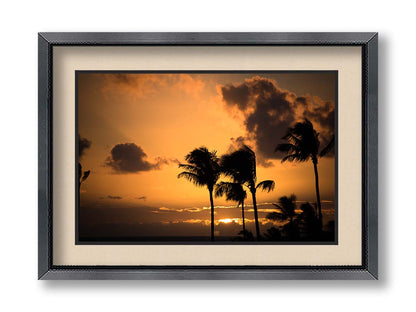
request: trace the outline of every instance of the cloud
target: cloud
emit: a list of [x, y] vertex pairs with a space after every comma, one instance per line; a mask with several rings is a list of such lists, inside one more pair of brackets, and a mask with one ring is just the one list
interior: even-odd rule
[[250, 90], [248, 86], [245, 84], [240, 84], [238, 85], [231, 85], [223, 86], [221, 92], [222, 90], [222, 96], [224, 101], [227, 103], [235, 105], [241, 110], [244, 111], [247, 107], [249, 99], [250, 94]]
[[[210, 211], [212, 207], [208, 206], [204, 206], [200, 207], [177, 208], [160, 207], [150, 212], [154, 213], [196, 213]], [[214, 206], [214, 209], [218, 211], [219, 210], [230, 210], [230, 208], [233, 212], [236, 208], [236, 204], [231, 204], [233, 205], [218, 205]], [[258, 211], [271, 212], [277, 210], [275, 209], [270, 209], [258, 208]], [[246, 210], [249, 211], [253, 211], [255, 210], [248, 208], [253, 206], [253, 205], [249, 203], [245, 203]], [[258, 203], [257, 206], [260, 207], [267, 205], [269, 206], [273, 204], [271, 203], [265, 202], [267, 203]], [[236, 209], [239, 211], [240, 208]]]
[[80, 158], [85, 154], [85, 150], [91, 147], [91, 141], [78, 135], [79, 153], [79, 158]]
[[210, 221], [209, 220], [193, 219], [182, 220], [183, 223], [198, 224], [210, 225]]
[[139, 196], [141, 197], [136, 197], [136, 199], [141, 200], [145, 200], [148, 198], [145, 196]]
[[155, 93], [163, 91], [165, 92], [169, 89], [180, 91], [192, 96], [198, 96], [204, 87], [204, 82], [197, 77], [186, 74], [155, 74], [133, 73], [120, 73], [116, 74], [104, 74], [105, 86], [102, 91], [107, 94], [115, 92], [123, 94], [127, 94], [131, 97], [138, 98], [142, 98]]
[[161, 165], [168, 164], [172, 161], [165, 158], [157, 157], [154, 162], [149, 162], [147, 159], [147, 155], [140, 146], [133, 143], [124, 143], [122, 144], [118, 144], [113, 147], [111, 151], [111, 155], [107, 157], [105, 165], [112, 168], [116, 173], [136, 173], [145, 171], [156, 170], [160, 169]]
[[159, 207], [158, 210], [151, 211], [154, 213], [162, 213], [175, 212], [179, 212], [179, 213], [183, 212], [187, 212], [191, 213], [200, 212], [211, 208], [209, 207], [205, 207], [201, 208], [197, 207], [187, 208], [175, 208]]
[[181, 212], [184, 210], [182, 209], [177, 209], [164, 207], [160, 207], [159, 209], [158, 207], [159, 211], [168, 212]]
[[257, 148], [258, 163], [264, 167], [272, 166], [271, 159], [280, 159], [282, 155], [274, 152], [275, 147], [280, 143], [288, 128], [296, 122], [308, 118], [320, 134], [321, 146], [325, 146], [330, 140], [334, 132], [334, 103], [330, 101], [325, 101], [318, 97], [309, 95], [299, 96], [292, 92], [278, 87], [275, 80], [256, 76], [245, 80], [242, 84], [224, 85], [219, 88], [222, 99], [228, 109], [238, 113], [242, 118], [246, 132], [246, 135], [236, 138], [232, 138], [230, 148], [235, 148], [242, 144], [253, 145]]
[[120, 196], [114, 196], [108, 195], [107, 198], [109, 199], [116, 200], [120, 200], [123, 198]]

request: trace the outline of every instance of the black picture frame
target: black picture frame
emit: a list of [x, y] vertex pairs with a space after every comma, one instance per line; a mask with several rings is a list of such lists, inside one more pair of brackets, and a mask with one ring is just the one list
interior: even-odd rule
[[[350, 279], [361, 280], [378, 279], [378, 168], [377, 158], [378, 144], [377, 106], [378, 96], [378, 33], [373, 33], [38, 33], [38, 194], [38, 278], [46, 280], [63, 279], [189, 279], [230, 279], [253, 280], [282, 279]], [[362, 228], [362, 265], [358, 266], [109, 266], [58, 266], [53, 264], [52, 255], [53, 202], [52, 197], [53, 184], [52, 179], [52, 110], [53, 102], [52, 85], [53, 47], [60, 46], [156, 46], [166, 46], [290, 46], [358, 46], [362, 48]]]

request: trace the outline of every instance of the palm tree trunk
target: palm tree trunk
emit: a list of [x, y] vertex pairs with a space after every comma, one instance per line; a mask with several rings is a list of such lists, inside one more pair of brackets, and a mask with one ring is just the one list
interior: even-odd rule
[[211, 189], [209, 189], [210, 198], [211, 210], [211, 241], [213, 241], [215, 240], [214, 235], [214, 210], [213, 193], [212, 195], [213, 190]]
[[317, 166], [317, 162], [315, 161], [313, 161], [315, 177], [315, 182], [316, 194], [318, 210], [318, 216], [319, 220], [320, 230], [322, 230], [322, 216], [321, 205], [319, 189], [319, 182]]
[[256, 200], [256, 193], [255, 189], [251, 191], [252, 195], [253, 206], [254, 212], [255, 221], [256, 229], [256, 233], [257, 241], [261, 240], [260, 239], [260, 231], [258, 218], [258, 214]]
[[242, 200], [242, 214], [243, 230], [243, 237], [245, 241], [246, 238], [245, 222], [244, 209], [244, 200]]

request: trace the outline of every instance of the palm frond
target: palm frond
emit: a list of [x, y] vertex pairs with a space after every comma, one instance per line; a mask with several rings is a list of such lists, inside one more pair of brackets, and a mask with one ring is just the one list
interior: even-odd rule
[[287, 216], [279, 212], [271, 212], [266, 215], [266, 219], [274, 221], [283, 221], [287, 220]]
[[256, 180], [256, 160], [255, 153], [248, 146], [244, 145], [243, 147], [229, 154], [223, 155], [220, 162], [221, 166], [221, 170], [224, 175], [231, 178], [233, 182], [242, 184], [247, 183], [254, 184]]
[[287, 161], [292, 162], [303, 162], [308, 160], [309, 158], [310, 157], [306, 157], [306, 158], [302, 155], [295, 153], [296, 154], [291, 154], [284, 157], [283, 157], [281, 161], [282, 163]]
[[206, 164], [212, 162], [210, 161], [218, 162], [218, 158], [216, 155], [217, 152], [215, 150], [210, 152], [206, 147], [203, 146], [195, 149], [185, 156], [185, 159], [188, 163], [197, 165], [200, 164]]
[[333, 150], [335, 143], [335, 135], [333, 135], [330, 141], [321, 151], [319, 155], [319, 157], [322, 157], [329, 153], [329, 152]]
[[184, 164], [179, 164], [179, 168], [186, 170], [178, 175], [178, 179], [179, 178], [183, 177], [192, 182], [197, 186], [201, 186], [206, 185], [211, 191], [214, 186], [219, 178], [221, 172], [218, 158], [215, 151], [210, 152], [206, 147], [201, 147], [193, 150], [184, 157], [188, 163]]
[[309, 159], [314, 159], [317, 157], [320, 143], [319, 138], [319, 133], [317, 133], [312, 124], [306, 117], [303, 122], [297, 122], [294, 126], [289, 128], [286, 134], [282, 139], [287, 142], [280, 144], [275, 148], [275, 152], [279, 151], [288, 154], [282, 160], [282, 162], [289, 161], [296, 161], [301, 162], [306, 161]]
[[274, 152], [280, 151], [281, 152], [286, 152], [284, 153], [293, 152], [295, 149], [296, 151], [296, 146], [292, 144], [288, 143], [280, 143], [282, 144], [278, 144], [275, 149]]
[[[291, 219], [296, 216], [296, 196], [293, 194], [289, 196], [290, 197], [284, 196], [279, 198], [278, 204], [273, 203], [273, 204], [278, 210], [279, 211], [275, 212], [270, 213], [274, 215], [270, 216], [276, 218], [275, 220], [284, 220]], [[279, 218], [281, 219], [276, 219]]]
[[178, 166], [178, 167], [187, 171], [190, 172], [196, 173], [198, 170], [198, 169], [195, 165], [185, 164], [180, 163]]
[[194, 173], [185, 171], [178, 174], [177, 178], [184, 178], [191, 182], [195, 185], [200, 187], [206, 185], [205, 181], [201, 179], [201, 177]]
[[225, 185], [222, 184], [225, 182], [220, 182], [220, 184], [217, 184], [215, 187], [215, 194], [214, 192], [215, 197], [219, 197], [223, 196], [226, 192], [227, 188]]
[[84, 182], [89, 176], [91, 171], [89, 170], [87, 171], [85, 171], [81, 180], [81, 182]]
[[219, 182], [215, 187], [215, 196], [218, 197], [225, 195], [227, 201], [237, 201], [239, 205], [240, 204], [242, 203], [247, 196], [247, 194], [244, 190], [241, 184], [237, 183], [227, 182]]
[[273, 190], [274, 190], [275, 186], [275, 182], [272, 180], [265, 180], [257, 184], [256, 189], [260, 189], [260, 190], [269, 192]]
[[283, 139], [289, 142], [296, 148], [298, 148], [302, 143], [302, 133], [296, 133], [294, 129], [293, 128], [289, 128], [289, 130], [287, 134], [281, 139]]

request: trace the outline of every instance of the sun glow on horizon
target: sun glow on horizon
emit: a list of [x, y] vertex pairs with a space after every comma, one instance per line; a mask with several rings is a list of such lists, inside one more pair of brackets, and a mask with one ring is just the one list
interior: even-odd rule
[[238, 218], [232, 219], [234, 218], [224, 218], [226, 219], [221, 219], [217, 222], [219, 222], [227, 224], [233, 222], [238, 222]]

